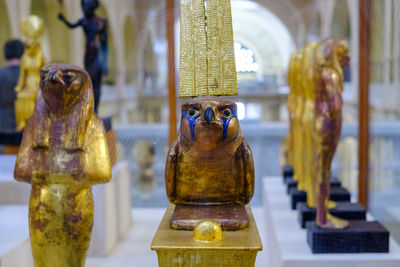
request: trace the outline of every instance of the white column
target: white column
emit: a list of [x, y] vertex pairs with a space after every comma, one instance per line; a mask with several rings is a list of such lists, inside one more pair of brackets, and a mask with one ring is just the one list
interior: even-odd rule
[[21, 34], [19, 28], [19, 10], [18, 5], [19, 7], [19, 2], [15, 0], [5, 0], [5, 2], [7, 10], [10, 26], [11, 31], [11, 35], [13, 38], [17, 38], [21, 36]]
[[383, 105], [387, 108], [392, 106], [390, 87], [390, 76], [391, 70], [390, 72], [391, 62], [391, 46], [392, 24], [392, 0], [384, 0], [384, 11], [383, 18], [384, 16], [383, 31], [383, 47], [382, 45], [383, 53], [383, 70], [384, 92], [384, 100]]
[[[125, 18], [124, 13], [123, 6], [120, 1], [106, 0], [102, 1], [105, 6], [107, 11], [108, 19], [109, 32], [112, 32], [114, 48], [115, 52], [117, 73], [116, 77], [117, 101], [123, 103], [124, 98], [125, 94], [125, 79], [126, 69], [125, 65], [124, 30], [123, 23]], [[122, 107], [120, 110], [120, 117], [123, 124], [127, 120], [126, 113]]]
[[350, 22], [351, 40], [350, 47], [351, 59], [350, 63], [351, 75], [351, 80], [353, 95], [353, 102], [356, 103], [358, 102], [359, 82], [359, 0], [347, 0]]
[[31, 0], [5, 0], [11, 31], [11, 36], [14, 38], [20, 38], [22, 37], [22, 33], [20, 31], [20, 25], [23, 19], [27, 17], [30, 13], [31, 4]]
[[[84, 62], [84, 36], [82, 28], [77, 28], [69, 30], [70, 39], [69, 37], [70, 55], [70, 60], [71, 64], [77, 65], [83, 68]], [[64, 14], [68, 20], [74, 23], [84, 16], [81, 9], [80, 1], [70, 0], [65, 0], [64, 2], [65, 6], [66, 14]], [[60, 20], [60, 27], [67, 27]]]
[[393, 67], [392, 71], [393, 71], [393, 87], [395, 90], [393, 99], [394, 98], [395, 100], [394, 105], [399, 106], [400, 104], [400, 88], [399, 90], [400, 82], [400, 28], [400, 17], [398, 14], [400, 14], [400, 1], [396, 0], [397, 1], [393, 1], [393, 14], [396, 14], [393, 18], [393, 59], [394, 57]]
[[324, 1], [320, 1], [318, 2], [319, 6], [319, 12], [321, 19], [321, 38], [325, 38], [331, 35], [331, 28], [334, 11], [336, 0], [328, 0]]

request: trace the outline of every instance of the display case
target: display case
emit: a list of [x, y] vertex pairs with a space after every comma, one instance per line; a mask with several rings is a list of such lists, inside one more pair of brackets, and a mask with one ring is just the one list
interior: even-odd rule
[[[157, 266], [157, 253], [164, 244], [158, 238], [151, 251], [151, 243], [164, 216], [171, 216], [172, 228], [193, 232], [196, 223], [210, 217], [203, 204], [230, 204], [227, 209], [216, 209], [211, 217], [225, 230], [245, 230], [253, 221], [260, 236], [252, 246], [255, 266], [284, 266], [286, 260], [297, 263], [304, 255], [309, 265], [315, 259], [307, 242], [307, 225], [318, 217], [315, 206], [327, 203], [325, 212], [348, 222], [355, 220], [380, 223], [373, 240], [383, 240], [379, 258], [396, 266], [400, 258], [398, 248], [400, 241], [400, 22], [400, 3], [396, 0], [219, 0], [217, 6], [210, 0], [0, 0], [0, 48], [0, 86], [0, 208], [19, 220], [23, 216], [27, 223], [8, 230], [10, 218], [4, 220], [6, 232], [14, 232], [19, 241], [4, 240], [6, 251], [0, 250], [0, 265], [15, 266], [8, 253], [15, 248], [27, 257], [18, 266], [33, 266], [28, 239], [28, 208], [30, 187], [13, 179], [14, 167], [23, 137], [26, 120], [34, 113], [34, 104], [40, 92], [40, 67], [55, 63], [71, 64], [85, 70], [90, 78], [93, 95], [93, 110], [102, 121], [110, 159], [112, 178], [109, 184], [93, 186], [94, 208], [94, 225], [86, 266], [124, 266], [136, 261], [141, 266]], [[189, 113], [191, 108], [204, 121], [220, 120], [223, 130], [214, 132], [215, 140], [203, 140], [206, 144], [190, 150], [195, 143], [192, 137], [202, 135], [195, 131], [196, 120]], [[350, 253], [323, 258], [323, 264], [380, 263], [372, 254], [363, 258]], [[318, 60], [330, 53], [332, 43], [347, 43], [348, 64], [332, 64]], [[332, 114], [341, 109], [341, 130], [333, 126], [316, 132], [317, 120], [309, 118], [327, 111]], [[205, 149], [224, 138], [229, 144], [217, 160]], [[311, 90], [322, 83], [337, 93], [329, 95], [331, 102], [320, 100], [327, 96]], [[296, 110], [302, 94], [307, 95], [309, 104], [307, 113]], [[286, 233], [291, 233], [304, 248], [298, 250], [284, 244], [293, 238]], [[212, 106], [197, 107], [205, 102], [201, 97], [211, 95], [217, 99]], [[179, 204], [201, 203], [199, 210], [181, 208]], [[367, 250], [373, 246], [368, 238], [357, 242]], [[336, 220], [333, 225], [346, 230], [346, 223]], [[307, 183], [297, 179], [299, 173], [309, 177]], [[276, 248], [269, 251], [283, 254], [275, 257], [268, 252], [272, 243]], [[26, 23], [30, 15], [35, 15], [39, 20]], [[178, 214], [173, 215], [171, 205], [178, 205]], [[325, 54], [313, 54], [314, 49], [324, 50]], [[325, 170], [323, 175], [316, 172], [317, 166]], [[275, 180], [286, 174], [285, 183]], [[331, 116], [327, 124], [339, 123]], [[266, 187], [282, 191], [280, 196]], [[289, 153], [295, 143], [298, 152]], [[331, 76], [320, 74], [332, 69]], [[40, 119], [34, 127], [43, 128]], [[324, 146], [330, 146], [329, 152], [322, 152]], [[340, 83], [325, 82], [338, 78]], [[322, 183], [322, 176], [332, 178]], [[234, 127], [227, 126], [233, 117]], [[343, 245], [342, 250], [355, 252]], [[330, 106], [341, 106], [335, 112]], [[324, 197], [315, 197], [322, 190]], [[232, 128], [240, 130], [231, 135]], [[330, 193], [323, 191], [329, 185]]]

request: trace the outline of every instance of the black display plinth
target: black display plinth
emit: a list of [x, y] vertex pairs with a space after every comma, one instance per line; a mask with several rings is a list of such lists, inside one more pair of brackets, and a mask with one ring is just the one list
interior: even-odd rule
[[315, 222], [309, 222], [306, 224], [307, 230], [307, 241], [313, 253], [387, 253], [389, 250], [389, 233], [379, 222], [354, 221], [350, 221], [349, 227], [342, 229], [323, 229], [316, 226]]
[[[335, 201], [350, 201], [351, 195], [350, 197], [350, 193], [347, 190], [342, 187], [334, 187], [330, 188], [330, 200]], [[290, 196], [290, 201], [291, 207], [294, 211], [296, 208], [298, 203], [305, 202], [306, 202], [307, 197], [307, 193], [303, 191], [298, 191], [297, 188], [291, 188], [289, 192]]]
[[104, 117], [106, 118], [102, 118], [103, 124], [106, 132], [110, 131], [111, 129], [112, 131], [112, 118], [110, 117]]
[[[299, 183], [292, 178], [287, 178], [285, 181], [285, 182], [287, 186], [287, 194], [289, 194], [291, 188], [297, 188], [297, 184]], [[341, 186], [341, 182], [335, 177], [331, 179], [330, 185], [331, 189], [333, 187], [339, 187]]]
[[0, 132], [0, 145], [15, 146], [19, 146], [22, 140], [22, 136], [23, 132], [21, 131], [19, 132]]
[[[336, 208], [330, 210], [330, 213], [333, 215], [346, 220], [366, 220], [366, 212], [365, 208], [358, 203], [342, 202], [336, 202]], [[298, 215], [298, 220], [301, 226], [301, 228], [305, 228], [307, 222], [314, 221], [316, 214], [316, 209], [308, 207], [306, 203], [297, 203]]]
[[287, 179], [293, 179], [294, 172], [294, 168], [293, 167], [289, 165], [285, 165], [284, 167], [283, 165], [282, 175], [283, 173], [283, 179], [286, 184], [286, 182]]

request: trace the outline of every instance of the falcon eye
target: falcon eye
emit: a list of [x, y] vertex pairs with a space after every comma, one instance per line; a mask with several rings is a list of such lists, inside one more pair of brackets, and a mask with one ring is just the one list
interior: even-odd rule
[[69, 81], [71, 81], [73, 78], [73, 74], [69, 72], [67, 73], [66, 73], [63, 75], [64, 79], [64, 80]]
[[191, 108], [189, 109], [187, 114], [191, 117], [195, 116], [197, 112], [196, 111], [195, 109]]
[[225, 108], [222, 113], [223, 117], [228, 118], [232, 115], [232, 113], [230, 109], [229, 108]]

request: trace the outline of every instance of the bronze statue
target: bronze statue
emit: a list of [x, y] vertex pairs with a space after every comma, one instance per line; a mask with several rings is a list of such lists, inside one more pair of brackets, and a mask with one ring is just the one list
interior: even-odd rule
[[40, 77], [40, 68], [45, 64], [45, 60], [44, 60], [41, 46], [38, 40], [44, 32], [44, 23], [37, 15], [30, 15], [20, 24], [21, 32], [28, 38], [25, 44], [25, 49], [21, 59], [20, 72], [20, 76], [15, 90], [17, 93], [17, 99], [15, 102], [15, 113], [17, 130], [20, 131], [24, 129], [27, 121], [32, 115], [34, 111], [35, 103], [39, 85]]
[[91, 186], [100, 183], [105, 183], [109, 181], [111, 176], [110, 162], [104, 127], [101, 120], [96, 116], [93, 110], [93, 92], [88, 74], [83, 70], [75, 66], [63, 64], [51, 64], [41, 68], [40, 79], [40, 90], [36, 103], [34, 114], [27, 123], [15, 167], [14, 178], [19, 181], [30, 183], [32, 187], [29, 208], [29, 223], [31, 243], [35, 267], [83, 267], [91, 235], [93, 220], [93, 202]]
[[204, 220], [213, 220], [219, 223], [223, 230], [235, 230], [247, 228], [249, 223], [245, 206], [252, 198], [254, 191], [254, 165], [251, 150], [242, 134], [237, 116], [237, 108], [235, 103], [219, 97], [204, 97], [195, 99], [182, 105], [181, 126], [176, 140], [169, 151], [166, 164], [166, 189], [169, 200], [176, 205], [171, 221], [171, 227], [175, 229], [185, 229], [192, 230], [197, 223]]
[[81, 0], [81, 7], [85, 17], [72, 24], [64, 17], [62, 13], [59, 13], [58, 18], [66, 24], [71, 29], [81, 26], [83, 28], [86, 38], [86, 49], [84, 59], [85, 68], [89, 74], [92, 81], [94, 94], [94, 109], [97, 114], [101, 93], [101, 84], [103, 75], [107, 75], [108, 71], [108, 38], [107, 27], [108, 23], [107, 20], [96, 15], [95, 10], [100, 6], [99, 0]]
[[319, 227], [326, 228], [343, 228], [349, 225], [347, 221], [334, 217], [329, 213], [328, 204], [330, 185], [330, 169], [332, 160], [341, 134], [342, 116], [342, 107], [343, 103], [341, 94], [343, 90], [343, 78], [342, 67], [349, 65], [348, 43], [344, 40], [336, 37], [332, 37], [320, 41], [318, 45], [315, 49], [314, 68], [313, 72], [315, 85], [315, 121], [313, 130], [315, 138], [315, 143], [316, 177], [315, 186], [317, 202], [317, 208], [316, 223]]

